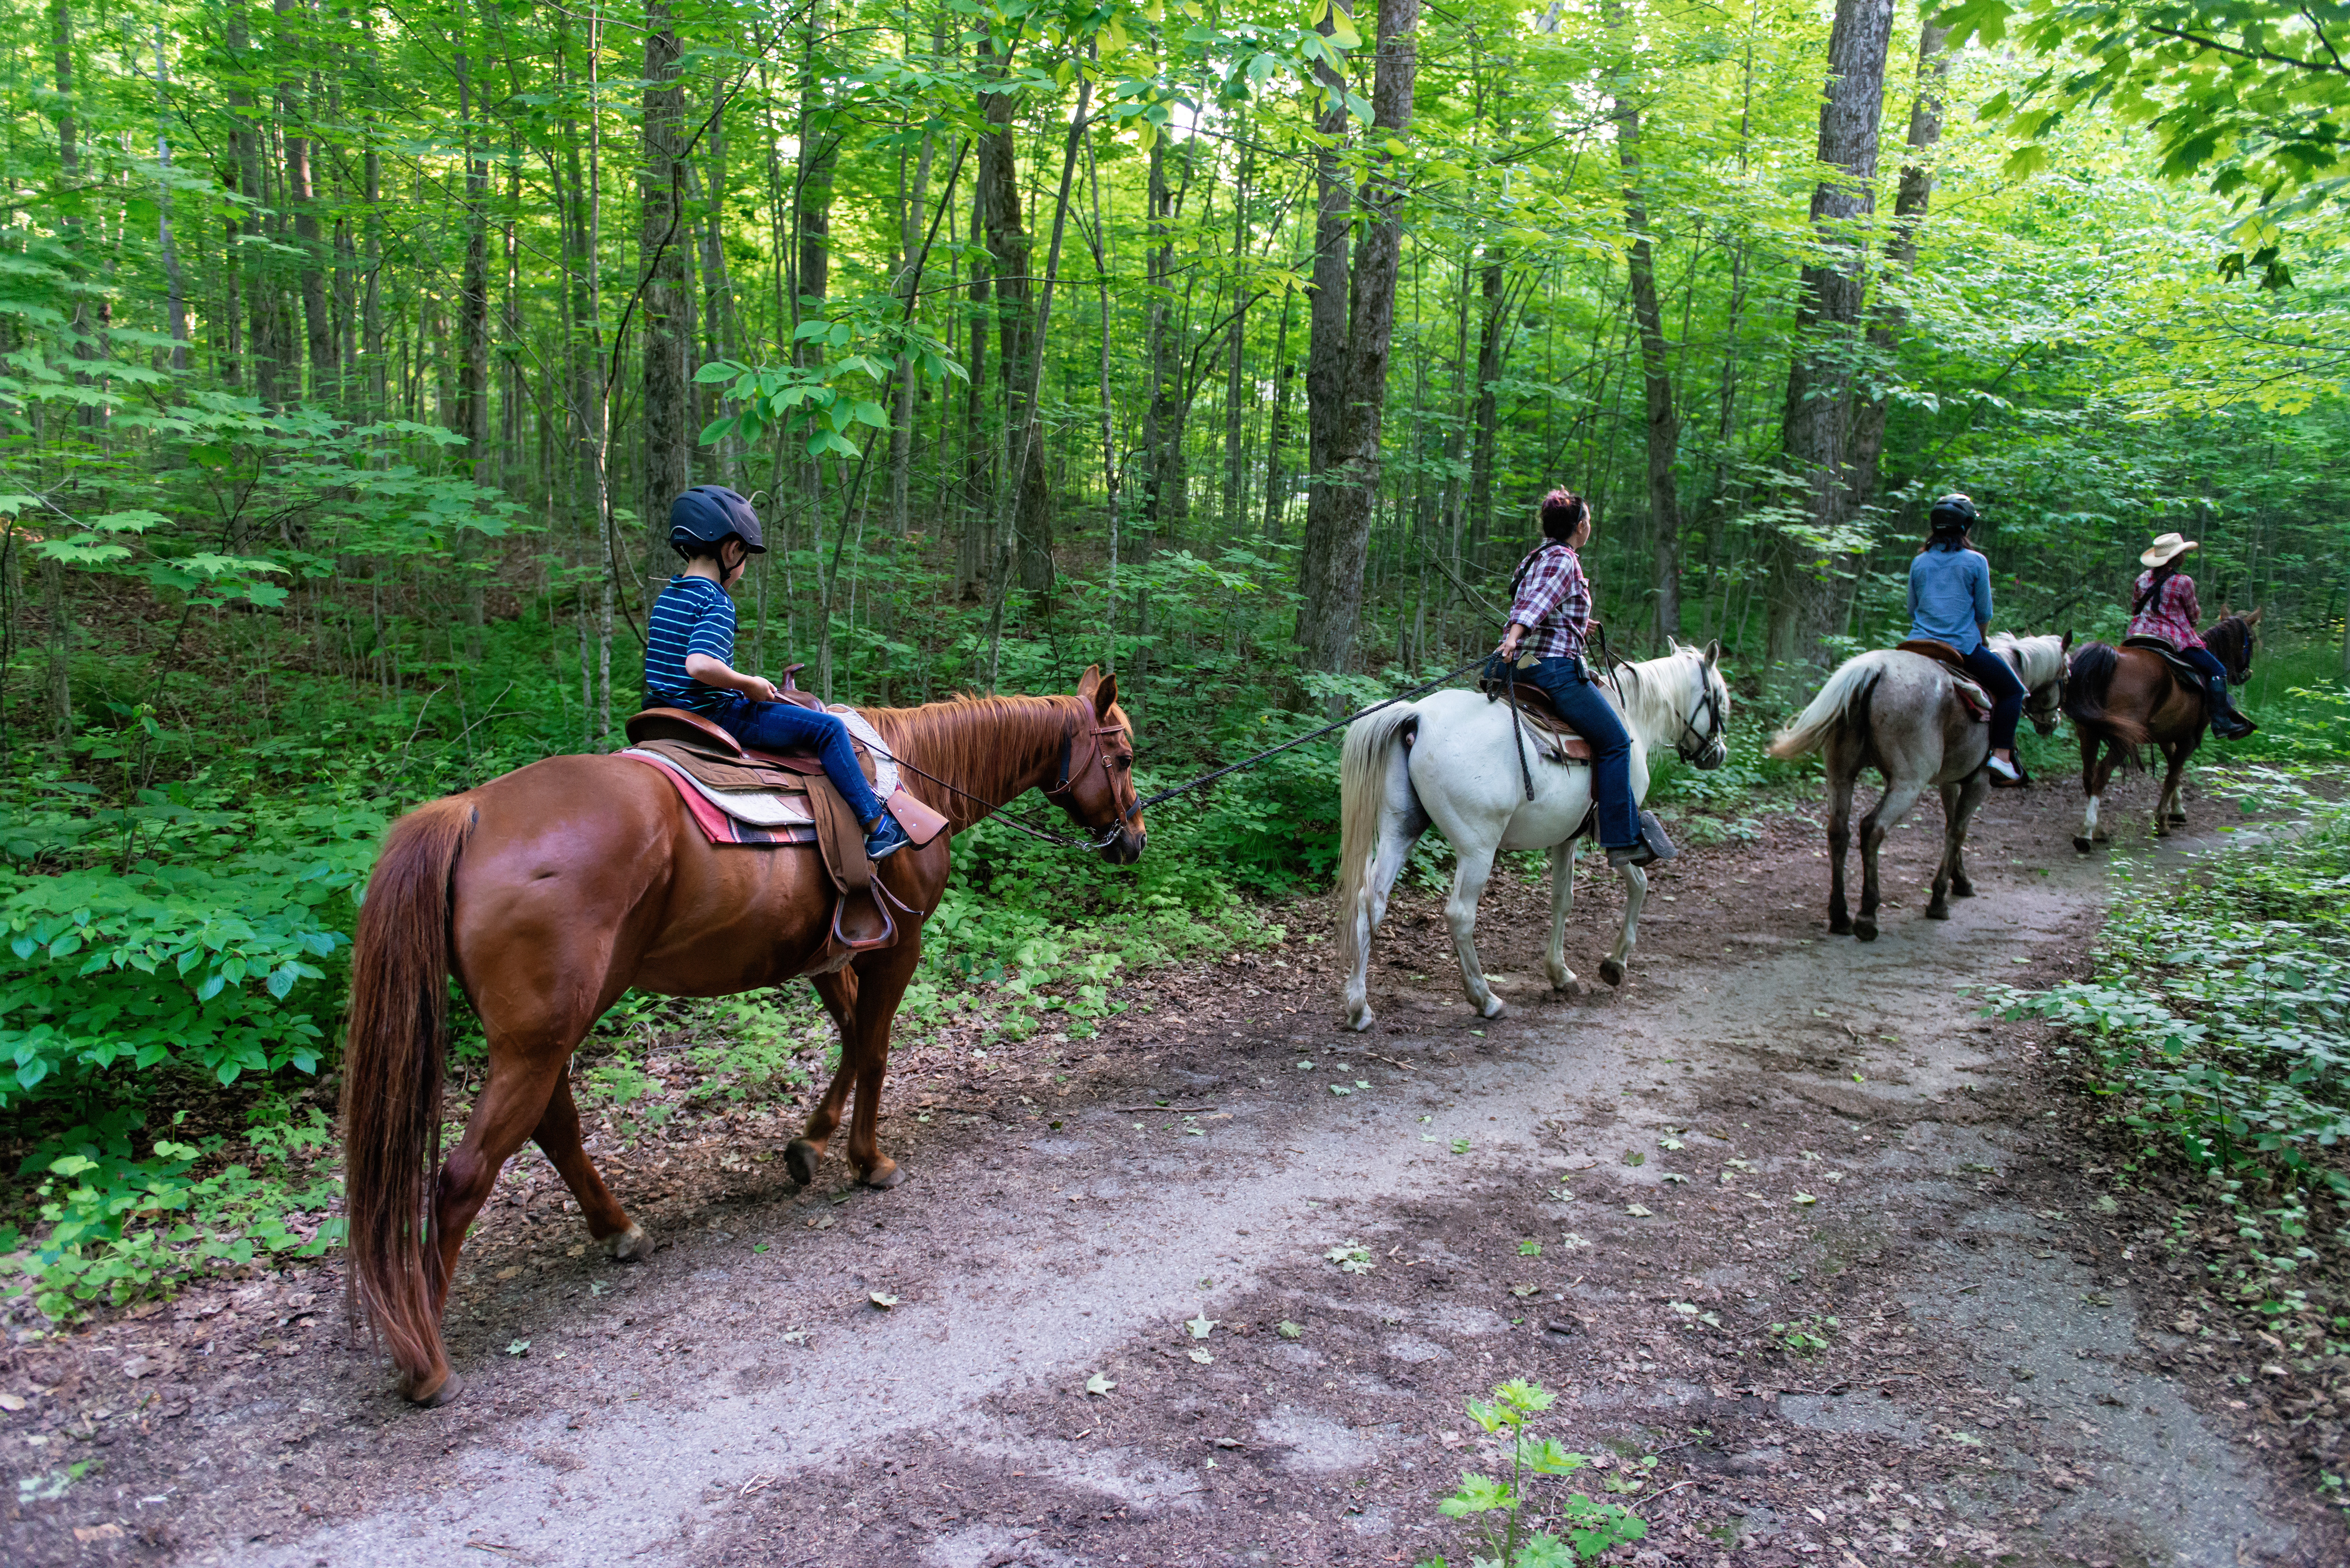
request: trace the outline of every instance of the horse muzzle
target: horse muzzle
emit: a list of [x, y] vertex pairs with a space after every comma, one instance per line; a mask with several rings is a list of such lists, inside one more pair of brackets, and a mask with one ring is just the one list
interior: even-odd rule
[[1683, 760], [1700, 771], [1712, 771], [1721, 767], [1727, 761], [1728, 748], [1724, 741], [1718, 737], [1702, 751], [1694, 756], [1684, 754]]
[[1140, 859], [1146, 846], [1147, 832], [1139, 828], [1121, 827], [1109, 841], [1100, 846], [1099, 853], [1113, 865], [1130, 867]]

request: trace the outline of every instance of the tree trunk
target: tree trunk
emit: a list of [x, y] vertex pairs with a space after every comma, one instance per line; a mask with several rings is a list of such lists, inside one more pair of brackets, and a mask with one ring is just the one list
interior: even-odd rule
[[1893, 0], [1839, 0], [1830, 38], [1828, 77], [1820, 113], [1818, 161], [1841, 171], [1817, 182], [1809, 210], [1819, 254], [1803, 267], [1794, 353], [1783, 421], [1783, 442], [1798, 487], [1793, 498], [1801, 521], [1781, 529], [1773, 557], [1769, 657], [1778, 663], [1812, 656], [1820, 637], [1835, 628], [1840, 598], [1835, 578], [1849, 571], [1858, 544], [1852, 461], [1854, 362], [1866, 291], [1868, 248], [1863, 230], [1871, 213]]
[[1265, 451], [1265, 486], [1263, 535], [1267, 543], [1277, 543], [1283, 536], [1288, 483], [1282, 468], [1283, 449], [1287, 434], [1286, 426], [1294, 368], [1287, 360], [1286, 343], [1295, 296], [1294, 287], [1285, 287], [1274, 360], [1274, 398], [1268, 426]]
[[[1681, 524], [1674, 469], [1679, 431], [1655, 275], [1655, 267], [1641, 178], [1640, 115], [1637, 102], [1618, 93], [1613, 109], [1627, 232], [1631, 240], [1628, 254], [1628, 295], [1640, 347], [1646, 404], [1646, 477], [1650, 522], [1655, 628], [1658, 639], [1677, 637], [1680, 630], [1680, 587]], [[1621, 13], [1612, 3], [1606, 9], [1612, 29]]]
[[1482, 313], [1476, 371], [1477, 393], [1473, 406], [1468, 530], [1472, 557], [1482, 562], [1493, 515], [1494, 474], [1498, 432], [1498, 381], [1505, 357], [1509, 333], [1504, 248], [1497, 244], [1488, 245], [1482, 273]]
[[1314, 279], [1314, 335], [1308, 391], [1318, 471], [1310, 494], [1302, 571], [1298, 637], [1307, 667], [1336, 673], [1347, 669], [1353, 656], [1372, 514], [1379, 480], [1381, 416], [1395, 314], [1395, 288], [1400, 258], [1402, 182], [1395, 168], [1394, 144], [1407, 133], [1411, 120], [1419, 0], [1381, 0], [1372, 95], [1375, 131], [1381, 132], [1360, 194], [1361, 231], [1350, 264], [1343, 252], [1347, 228], [1346, 192], [1335, 182], [1335, 160], [1325, 153], [1319, 170], [1323, 196]]
[[307, 136], [307, 105], [302, 94], [300, 63], [308, 51], [293, 29], [305, 20], [296, 0], [275, 0], [276, 67], [283, 72], [277, 88], [278, 108], [283, 119], [286, 198], [299, 255], [298, 278], [310, 373], [309, 396], [321, 402], [333, 400], [336, 367], [324, 273], [325, 251], [317, 216], [310, 141]]
[[[914, 364], [910, 356], [900, 355], [898, 363], [897, 409], [892, 419], [889, 460], [889, 514], [892, 535], [903, 538], [910, 530], [910, 492], [914, 429], [917, 410]], [[922, 222], [935, 148], [933, 133], [926, 130], [920, 149], [910, 191], [900, 210], [899, 296], [913, 307], [915, 254], [922, 241]]]
[[[1908, 153], [1901, 171], [1894, 219], [1886, 251], [1890, 268], [1906, 275], [1915, 269], [1918, 232], [1929, 207], [1934, 175], [1925, 161], [1939, 139], [1947, 61], [1943, 49], [1949, 30], [1929, 19], [1921, 25], [1918, 61], [1918, 82], [1906, 139]], [[1854, 492], [1860, 504], [1869, 504], [1877, 493], [1887, 413], [1882, 384], [1866, 387], [1857, 407], [1852, 441]], [[1879, 294], [1867, 334], [1877, 377], [1890, 378], [1899, 333], [1906, 321], [1906, 309]]]
[[668, 512], [671, 502], [691, 483], [684, 235], [681, 229], [681, 156], [684, 94], [678, 81], [681, 47], [669, 0], [648, 0], [646, 8], [643, 161], [639, 178], [640, 314], [643, 321], [642, 411], [644, 455], [639, 491], [639, 520], [646, 557], [642, 590], [648, 609], [666, 580]]
[[155, 34], [155, 50], [158, 120], [156, 141], [159, 165], [166, 175], [161, 192], [158, 224], [159, 250], [167, 283], [167, 323], [172, 344], [168, 362], [173, 373], [184, 372], [188, 367], [187, 346], [189, 338], [182, 277], [172, 231], [170, 172], [172, 155], [166, 127], [169, 109], [169, 67], [164, 28], [159, 21]]
[[1227, 366], [1224, 416], [1224, 470], [1220, 525], [1226, 538], [1236, 538], [1242, 529], [1243, 461], [1243, 380], [1247, 297], [1242, 271], [1248, 231], [1250, 162], [1245, 115], [1240, 119], [1235, 134], [1242, 146], [1233, 204], [1232, 265], [1235, 304]]
[[[70, 189], [79, 184], [80, 173], [73, 66], [73, 23], [68, 0], [52, 0], [51, 14], [61, 184]], [[91, 338], [91, 327], [86, 298], [78, 293], [71, 322], [73, 358], [86, 365], [99, 358]], [[82, 271], [87, 247], [84, 222], [77, 216], [61, 219], [58, 228], [75, 272]], [[84, 429], [95, 429], [99, 410], [86, 403], [77, 410], [76, 420]], [[70, 728], [69, 705], [59, 725], [61, 740]], [[87, 370], [77, 370], [76, 381], [87, 385], [92, 379]]]
[[1003, 481], [1014, 490], [1014, 540], [1008, 542], [1023, 587], [1033, 594], [1047, 591], [1052, 584], [1051, 511], [1042, 441], [1027, 441], [1034, 414], [1029, 370], [1034, 341], [1033, 291], [1030, 272], [1033, 240], [1023, 225], [1013, 128], [1018, 95], [1000, 92], [987, 95], [983, 105], [986, 129], [980, 134], [978, 176], [984, 238], [993, 269], [999, 333], [998, 365], [1005, 393], [1005, 452], [1017, 467], [1007, 470]]

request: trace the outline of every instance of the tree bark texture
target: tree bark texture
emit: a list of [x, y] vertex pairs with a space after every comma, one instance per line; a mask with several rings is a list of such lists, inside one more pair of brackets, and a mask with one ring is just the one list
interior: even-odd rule
[[1862, 503], [1853, 485], [1854, 368], [1862, 322], [1869, 250], [1865, 227], [1873, 211], [1885, 75], [1894, 9], [1892, 0], [1838, 0], [1830, 39], [1828, 73], [1820, 112], [1817, 161], [1838, 171], [1818, 181], [1809, 209], [1819, 254], [1804, 266], [1782, 435], [1797, 515], [1782, 528], [1773, 556], [1768, 656], [1776, 663], [1812, 656], [1821, 636], [1833, 629], [1841, 600], [1836, 578], [1850, 570], [1856, 543], [1850, 532]]
[[1504, 360], [1509, 332], [1505, 253], [1499, 244], [1488, 245], [1481, 272], [1480, 331], [1475, 372], [1476, 395], [1473, 402], [1467, 531], [1471, 555], [1481, 562], [1492, 523], [1498, 423], [1498, 381]]
[[998, 327], [998, 364], [1004, 389], [1005, 482], [1014, 486], [1013, 540], [1008, 542], [1023, 588], [1038, 594], [1049, 590], [1052, 582], [1052, 513], [1043, 440], [1028, 440], [1034, 411], [1030, 377], [1034, 343], [1034, 291], [1031, 271], [1033, 239], [1023, 224], [1013, 126], [1018, 95], [1001, 91], [986, 95], [978, 170], [984, 238], [993, 266]]
[[1347, 226], [1343, 187], [1334, 192], [1335, 161], [1325, 159], [1318, 174], [1323, 185], [1313, 281], [1313, 333], [1307, 389], [1318, 469], [1311, 490], [1301, 571], [1298, 639], [1307, 667], [1337, 673], [1349, 667], [1359, 619], [1366, 556], [1380, 469], [1381, 418], [1395, 316], [1395, 292], [1400, 257], [1402, 185], [1395, 169], [1394, 148], [1409, 130], [1417, 62], [1415, 33], [1420, 0], [1380, 0], [1372, 95], [1373, 121], [1365, 138], [1372, 158], [1360, 194], [1360, 233], [1350, 262], [1344, 252]]
[[691, 483], [684, 236], [681, 225], [683, 90], [678, 80], [681, 47], [667, 0], [650, 0], [646, 7], [643, 159], [640, 175], [639, 244], [641, 275], [643, 461], [639, 517], [647, 556], [644, 588], [647, 608], [666, 579], [668, 506]]
[[1659, 639], [1679, 636], [1680, 628], [1681, 524], [1675, 472], [1679, 427], [1656, 281], [1654, 258], [1641, 181], [1640, 114], [1637, 103], [1618, 97], [1614, 112], [1629, 245], [1627, 255], [1628, 295], [1639, 344], [1644, 384], [1646, 420], [1646, 481], [1650, 528], [1654, 628]]

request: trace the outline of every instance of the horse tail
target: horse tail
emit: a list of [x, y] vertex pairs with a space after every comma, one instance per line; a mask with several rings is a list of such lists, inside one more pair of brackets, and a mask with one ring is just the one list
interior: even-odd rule
[[1346, 732], [1342, 759], [1340, 874], [1336, 910], [1337, 954], [1341, 973], [1351, 975], [1363, 956], [1358, 945], [1367, 934], [1362, 914], [1372, 865], [1378, 849], [1382, 815], [1387, 805], [1386, 782], [1390, 754], [1400, 735], [1417, 723], [1419, 716], [1414, 706], [1399, 704], [1356, 722]]
[[1867, 701], [1882, 673], [1882, 662], [1876, 653], [1857, 656], [1838, 668], [1791, 727], [1778, 732], [1768, 748], [1768, 755], [1785, 761], [1819, 751], [1834, 730], [1858, 710], [1865, 726]]
[[355, 939], [342, 1097], [350, 1310], [364, 1313], [404, 1374], [421, 1377], [442, 1359], [437, 1309], [440, 1262], [432, 1244], [429, 1210], [432, 1169], [438, 1165], [442, 1108], [447, 985], [451, 966], [451, 884], [457, 858], [478, 817], [473, 804], [458, 795], [424, 805], [394, 824], [369, 882]]
[[2064, 681], [2060, 710], [2079, 730], [2098, 732], [2125, 748], [2135, 747], [2149, 739], [2146, 724], [2140, 720], [2110, 712], [2106, 706], [2120, 660], [2119, 651], [2108, 644], [2093, 640], [2079, 645], [2072, 652]]

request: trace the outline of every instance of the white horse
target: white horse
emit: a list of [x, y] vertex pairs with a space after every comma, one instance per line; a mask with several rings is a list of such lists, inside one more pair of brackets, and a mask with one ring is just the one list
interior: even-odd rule
[[[1529, 800], [1508, 705], [1456, 689], [1367, 716], [1349, 727], [1344, 747], [1338, 939], [1348, 1023], [1358, 1031], [1370, 1025], [1367, 977], [1370, 942], [1409, 850], [1432, 822], [1458, 857], [1454, 884], [1446, 909], [1467, 998], [1483, 1018], [1504, 1011], [1487, 983], [1473, 941], [1477, 906], [1499, 850], [1549, 849], [1554, 910], [1544, 961], [1553, 987], [1565, 990], [1576, 980], [1563, 960], [1580, 834], [1591, 815], [1592, 768], [1549, 760], [1540, 734], [1527, 731], [1523, 753], [1534, 782]], [[1631, 734], [1631, 783], [1636, 803], [1646, 797], [1648, 751], [1668, 746], [1697, 768], [1712, 769], [1725, 761], [1729, 691], [1718, 669], [1719, 642], [1701, 649], [1675, 643], [1668, 657], [1619, 667], [1602, 685]], [[1620, 871], [1627, 899], [1620, 936], [1599, 971], [1609, 985], [1621, 983], [1648, 887], [1644, 871], [1629, 866]]]

